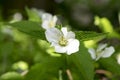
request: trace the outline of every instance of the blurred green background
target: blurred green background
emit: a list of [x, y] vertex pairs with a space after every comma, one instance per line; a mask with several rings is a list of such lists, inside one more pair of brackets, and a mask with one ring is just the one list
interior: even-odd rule
[[93, 24], [94, 18], [94, 16], [99, 15], [97, 16], [103, 17], [107, 17], [112, 23], [115, 27], [118, 27], [119, 25], [118, 15], [120, 8], [120, 0], [16, 0], [0, 0], [0, 2], [1, 10], [0, 10], [2, 18], [6, 20], [7, 19], [14, 13], [17, 12], [21, 12], [25, 17], [26, 13], [23, 11], [25, 11], [25, 7], [27, 6], [31, 8], [33, 7], [36, 8], [41, 9], [45, 11], [53, 14], [62, 15], [62, 18], [66, 18], [62, 20], [65, 20], [68, 24], [72, 25], [72, 27], [76, 29], [89, 30], [96, 30], [96, 26], [95, 28]]

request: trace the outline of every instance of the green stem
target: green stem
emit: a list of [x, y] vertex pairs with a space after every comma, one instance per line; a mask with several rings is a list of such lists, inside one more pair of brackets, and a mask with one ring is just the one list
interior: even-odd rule
[[65, 67], [66, 65], [65, 69], [68, 69], [69, 64], [68, 61], [68, 56], [69, 55], [65, 54]]

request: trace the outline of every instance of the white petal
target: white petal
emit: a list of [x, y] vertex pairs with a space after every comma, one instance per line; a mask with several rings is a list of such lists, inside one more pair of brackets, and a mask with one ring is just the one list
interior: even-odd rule
[[114, 47], [110, 46], [112, 47], [105, 48], [104, 53], [102, 56], [103, 57], [109, 57], [115, 52]]
[[53, 21], [56, 25], [57, 20], [57, 16], [53, 16]]
[[42, 16], [42, 21], [48, 20], [47, 21], [53, 20], [52, 19], [52, 15], [48, 13], [44, 13]]
[[117, 55], [117, 61], [119, 65], [120, 63], [120, 54]]
[[47, 21], [45, 21], [42, 23], [42, 27], [47, 30], [47, 29], [51, 28], [49, 26], [49, 22]]
[[97, 50], [96, 51], [98, 52], [105, 48], [107, 45], [108, 44], [99, 44]]
[[97, 55], [95, 60], [97, 61], [98, 60], [103, 56], [104, 52], [105, 51], [102, 51], [98, 54]]
[[67, 50], [66, 47], [60, 46], [59, 44], [53, 43], [52, 42], [52, 46], [54, 46], [55, 50], [55, 52], [62, 53], [66, 53]]
[[68, 32], [66, 27], [62, 27], [64, 28], [61, 28], [61, 30], [63, 33], [64, 37], [66, 37]]
[[70, 39], [75, 39], [75, 33], [71, 31], [67, 33], [67, 37], [65, 38]]
[[48, 41], [51, 42], [58, 42], [60, 37], [62, 36], [62, 33], [56, 28], [49, 28], [51, 29], [47, 29], [45, 32], [45, 35]]
[[42, 15], [42, 26], [44, 29], [48, 29], [54, 27], [55, 27], [57, 19], [57, 17], [56, 16], [52, 16], [51, 14], [46, 13]]
[[67, 51], [68, 56], [69, 55], [78, 51], [79, 51], [79, 47], [80, 43], [77, 39], [70, 39], [68, 40]]
[[95, 49], [91, 48], [89, 48], [88, 51], [90, 54], [92, 58], [92, 59], [96, 59], [96, 54]]

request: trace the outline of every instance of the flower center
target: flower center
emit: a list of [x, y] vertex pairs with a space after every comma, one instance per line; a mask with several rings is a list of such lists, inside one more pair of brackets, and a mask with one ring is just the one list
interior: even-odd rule
[[68, 42], [63, 36], [62, 36], [59, 41], [59, 45], [64, 46], [66, 46]]
[[103, 51], [99, 51], [97, 52], [96, 53], [97, 58], [102, 52]]
[[49, 23], [50, 28], [53, 27], [54, 27], [54, 23], [55, 22], [51, 21]]

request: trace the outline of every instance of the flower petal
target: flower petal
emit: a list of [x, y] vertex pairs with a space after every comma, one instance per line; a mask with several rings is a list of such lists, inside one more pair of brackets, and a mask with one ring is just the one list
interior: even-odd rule
[[67, 51], [68, 56], [69, 55], [78, 51], [79, 51], [79, 47], [80, 43], [77, 39], [70, 39], [68, 40]]
[[51, 29], [47, 29], [45, 32], [45, 35], [48, 41], [51, 42], [58, 42], [60, 37], [62, 36], [62, 33], [56, 28], [49, 28]]
[[102, 52], [98, 53], [95, 60], [97, 61], [98, 60], [103, 56], [104, 52], [105, 51], [100, 51]]
[[55, 49], [55, 52], [62, 53], [66, 53], [67, 50], [66, 47], [60, 46], [60, 45], [56, 43], [52, 43], [52, 47], [53, 45]]
[[57, 20], [57, 16], [53, 16], [53, 21], [56, 25]]
[[47, 21], [45, 21], [42, 23], [42, 27], [47, 30], [48, 29], [50, 28], [48, 24], [50, 23]]
[[98, 52], [105, 48], [107, 45], [108, 44], [99, 44], [97, 50], [96, 51]]
[[95, 49], [91, 48], [89, 48], [88, 51], [90, 54], [92, 58], [92, 59], [96, 59], [96, 54]]
[[71, 31], [69, 32], [68, 33], [66, 38], [69, 39], [75, 39], [75, 33]]
[[62, 27], [64, 28], [61, 28], [62, 34], [63, 32], [64, 37], [66, 37], [68, 32], [66, 27]]
[[105, 48], [104, 53], [102, 56], [103, 57], [109, 57], [115, 52], [114, 47], [110, 46], [112, 47]]
[[52, 20], [52, 15], [48, 13], [44, 13], [42, 16], [42, 21], [47, 21], [45, 20], [49, 21]]

